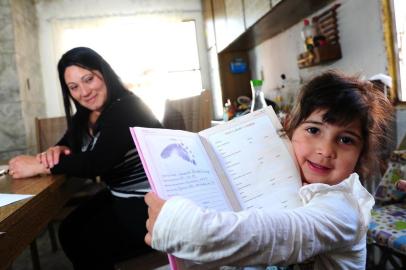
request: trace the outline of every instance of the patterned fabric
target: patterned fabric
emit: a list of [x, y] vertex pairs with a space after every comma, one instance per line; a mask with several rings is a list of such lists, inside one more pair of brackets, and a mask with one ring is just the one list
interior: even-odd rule
[[406, 202], [401, 203], [393, 204], [382, 206], [378, 206], [372, 210], [372, 217], [367, 235], [368, 239], [367, 238], [368, 243], [373, 243], [390, 248], [402, 254], [406, 254]]
[[375, 193], [375, 198], [378, 204], [396, 203], [404, 201], [406, 198], [406, 193], [396, 189], [396, 182], [400, 179], [406, 179], [406, 160], [403, 151], [401, 152], [395, 152], [392, 156], [387, 169]]

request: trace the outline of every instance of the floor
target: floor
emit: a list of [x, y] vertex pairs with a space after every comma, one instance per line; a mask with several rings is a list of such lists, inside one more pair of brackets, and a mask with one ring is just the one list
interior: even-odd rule
[[[40, 262], [41, 270], [74, 270], [69, 260], [65, 256], [58, 242], [59, 247], [57, 251], [53, 253], [51, 246], [50, 238], [47, 229], [36, 239]], [[166, 255], [160, 255], [156, 257], [148, 256], [144, 258], [140, 264], [140, 260], [131, 260], [121, 263], [116, 266], [117, 270], [128, 270], [132, 269], [143, 270], [170, 270], [170, 266], [166, 264], [167, 260]], [[33, 266], [31, 257], [30, 248], [28, 247], [13, 263], [11, 270], [32, 270]], [[55, 223], [55, 229], [59, 225]], [[143, 264], [143, 268], [139, 266]]]
[[[37, 244], [40, 261], [41, 270], [56, 270], [54, 269], [63, 270], [74, 270], [71, 264], [64, 254], [60, 246], [56, 252], [52, 252], [51, 244], [48, 232], [46, 229], [37, 239]], [[33, 268], [29, 246], [14, 262], [12, 266], [12, 270], [32, 270]]]

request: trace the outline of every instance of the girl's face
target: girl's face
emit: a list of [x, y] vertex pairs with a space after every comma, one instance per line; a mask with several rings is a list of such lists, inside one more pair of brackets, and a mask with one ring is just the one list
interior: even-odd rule
[[294, 130], [292, 137], [292, 143], [297, 160], [301, 170], [303, 183], [323, 183], [331, 185], [337, 184], [348, 177], [352, 173], [353, 173], [363, 147], [363, 139], [361, 135], [361, 124], [359, 120], [355, 120], [348, 125], [344, 126], [340, 126], [326, 123], [322, 120], [326, 110], [316, 110], [305, 121]]
[[84, 107], [92, 111], [101, 112], [104, 106], [107, 99], [107, 88], [104, 81], [103, 77], [101, 73], [97, 71], [92, 71], [76, 66], [70, 66], [65, 69], [64, 77], [66, 85], [69, 89], [71, 96]]

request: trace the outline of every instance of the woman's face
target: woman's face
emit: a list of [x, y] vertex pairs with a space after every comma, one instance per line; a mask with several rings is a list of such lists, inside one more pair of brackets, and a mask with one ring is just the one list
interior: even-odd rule
[[294, 131], [292, 137], [292, 143], [297, 160], [301, 170], [303, 183], [323, 183], [331, 185], [337, 184], [344, 180], [354, 171], [363, 147], [363, 141], [360, 120], [356, 120], [345, 126], [341, 126], [327, 123], [322, 120], [326, 110], [319, 110], [314, 112], [300, 125]]
[[64, 76], [66, 84], [68, 88], [73, 99], [74, 99], [80, 104], [91, 111], [101, 112], [107, 100], [107, 88], [102, 75], [99, 71], [92, 71], [82, 68], [78, 66], [70, 66], [65, 69]]

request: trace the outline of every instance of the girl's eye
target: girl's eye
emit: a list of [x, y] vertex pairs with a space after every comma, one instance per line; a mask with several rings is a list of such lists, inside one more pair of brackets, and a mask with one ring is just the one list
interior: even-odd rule
[[354, 139], [353, 139], [349, 137], [343, 136], [344, 137], [340, 137], [339, 140], [341, 143], [346, 144], [354, 144]]
[[314, 127], [310, 127], [306, 129], [307, 132], [311, 134], [315, 134], [319, 132], [319, 128]]

